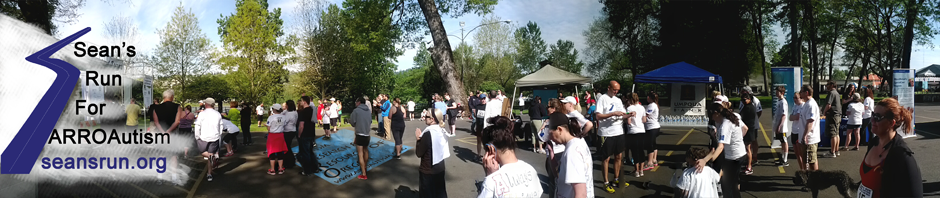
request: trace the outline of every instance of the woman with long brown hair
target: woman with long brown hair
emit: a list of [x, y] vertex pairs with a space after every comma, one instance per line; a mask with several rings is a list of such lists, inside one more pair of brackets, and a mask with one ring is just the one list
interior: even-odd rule
[[645, 129], [645, 124], [647, 121], [646, 112], [645, 108], [641, 105], [638, 97], [636, 93], [626, 93], [623, 97], [623, 103], [626, 107], [627, 115], [625, 119], [627, 122], [623, 124], [625, 135], [625, 140], [626, 150], [625, 155], [629, 153], [634, 162], [635, 170], [635, 177], [640, 177], [644, 176], [643, 172], [647, 161], [645, 154], [643, 151], [647, 149], [646, 145], [650, 142]]
[[912, 116], [911, 112], [903, 107], [893, 97], [881, 101], [877, 104], [871, 117], [871, 131], [878, 137], [868, 145], [868, 151], [865, 156], [859, 170], [862, 180], [858, 190], [859, 197], [923, 197], [923, 188], [921, 172], [911, 150], [907, 145], [897, 130], [904, 129], [903, 133], [909, 133], [913, 129]]

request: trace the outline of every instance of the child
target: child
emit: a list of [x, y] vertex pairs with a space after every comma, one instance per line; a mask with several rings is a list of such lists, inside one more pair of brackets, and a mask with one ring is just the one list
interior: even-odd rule
[[[686, 197], [690, 198], [701, 197], [719, 197], [717, 189], [718, 191], [719, 174], [710, 168], [703, 168], [700, 173], [693, 165], [684, 169], [681, 173], [677, 172], [677, 174], [674, 178], [675, 187], [675, 191], [679, 197]], [[691, 147], [686, 154], [686, 160], [687, 164], [695, 164], [696, 160], [706, 157], [709, 152], [707, 149], [700, 147]]]

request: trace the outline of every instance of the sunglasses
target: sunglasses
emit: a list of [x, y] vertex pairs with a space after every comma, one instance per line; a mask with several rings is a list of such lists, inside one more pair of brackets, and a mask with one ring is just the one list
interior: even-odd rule
[[872, 121], [875, 122], [879, 122], [885, 119], [886, 119], [887, 116], [879, 113], [873, 113], [871, 117]]

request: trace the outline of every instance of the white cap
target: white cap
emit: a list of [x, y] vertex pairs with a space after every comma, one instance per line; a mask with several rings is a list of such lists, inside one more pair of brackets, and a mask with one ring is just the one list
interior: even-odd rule
[[560, 101], [563, 103], [577, 103], [577, 101], [574, 97], [570, 96], [565, 97], [563, 100]]
[[719, 95], [715, 97], [715, 103], [729, 102], [729, 100], [726, 96], [722, 95]]
[[211, 98], [207, 98], [204, 100], [199, 102], [206, 104], [208, 106], [213, 106], [215, 104], [215, 100], [214, 99], [210, 97]]
[[273, 104], [271, 107], [272, 110], [281, 110], [282, 106], [279, 104]]
[[335, 98], [331, 98], [330, 101], [335, 101]]

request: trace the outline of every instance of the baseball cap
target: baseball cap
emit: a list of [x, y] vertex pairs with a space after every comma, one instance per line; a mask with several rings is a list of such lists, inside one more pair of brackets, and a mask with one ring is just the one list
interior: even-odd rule
[[210, 97], [211, 98], [207, 98], [204, 100], [199, 102], [204, 103], [209, 106], [213, 106], [215, 104], [215, 100], [214, 99]]
[[335, 98], [331, 98], [330, 101], [335, 101]]
[[279, 104], [273, 104], [271, 107], [272, 110], [281, 110], [282, 108], [283, 107]]
[[714, 102], [716, 103], [729, 102], [729, 100], [726, 96], [722, 95], [719, 95], [714, 98], [715, 100]]
[[557, 111], [549, 115], [550, 130], [554, 130], [555, 129], [559, 126], [566, 126], [569, 124], [569, 120], [567, 116], [563, 113]]
[[571, 96], [568, 96], [564, 98], [561, 102], [564, 103], [577, 103], [577, 100], [575, 98]]

